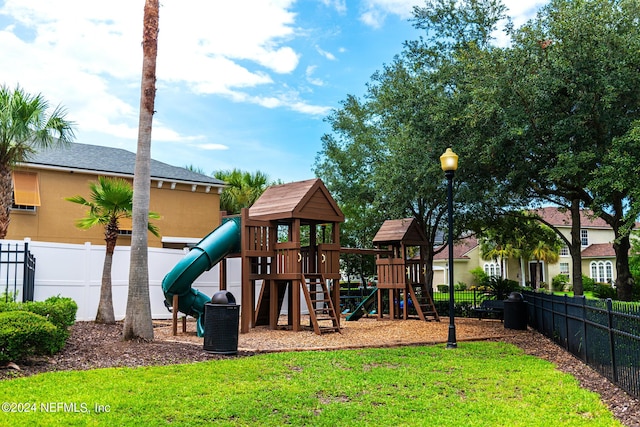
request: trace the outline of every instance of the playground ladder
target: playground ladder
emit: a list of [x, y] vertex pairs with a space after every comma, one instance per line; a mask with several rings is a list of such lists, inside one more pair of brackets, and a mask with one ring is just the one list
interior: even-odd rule
[[[412, 299], [418, 303], [415, 308], [421, 320], [426, 320], [426, 316], [433, 316], [435, 321], [440, 321], [435, 305], [431, 296], [430, 292], [428, 292], [425, 285], [418, 283], [414, 283], [408, 287]], [[419, 299], [415, 291], [415, 287], [421, 287], [421, 295]]]
[[309, 311], [311, 322], [315, 333], [319, 335], [326, 332], [340, 332], [339, 320], [327, 285], [327, 281], [324, 275], [307, 273], [302, 276], [302, 288]]

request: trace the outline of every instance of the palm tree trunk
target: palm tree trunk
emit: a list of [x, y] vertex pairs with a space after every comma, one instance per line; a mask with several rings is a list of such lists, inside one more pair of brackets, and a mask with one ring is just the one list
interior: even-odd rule
[[5, 239], [7, 234], [10, 221], [10, 209], [12, 205], [13, 198], [13, 188], [11, 170], [9, 165], [0, 164], [0, 196], [3, 197], [0, 212], [0, 239]]
[[95, 320], [96, 323], [107, 324], [115, 324], [115, 319], [113, 306], [112, 289], [112, 264], [114, 251], [116, 241], [111, 242], [107, 242], [102, 278], [99, 303]]
[[133, 219], [128, 297], [123, 335], [126, 340], [141, 338], [147, 340], [153, 340], [153, 329], [149, 293], [147, 228], [150, 193], [150, 159], [152, 122], [154, 112], [157, 50], [157, 39], [159, 28], [159, 0], [146, 0], [144, 11], [143, 52], [143, 61], [139, 125], [138, 142], [134, 176], [134, 187], [132, 215]]

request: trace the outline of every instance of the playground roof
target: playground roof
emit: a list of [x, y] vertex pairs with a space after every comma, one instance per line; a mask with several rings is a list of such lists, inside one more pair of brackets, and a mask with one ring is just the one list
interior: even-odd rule
[[423, 232], [420, 228], [414, 218], [403, 218], [405, 219], [386, 220], [382, 225], [376, 234], [372, 242], [379, 245], [388, 244], [395, 244], [402, 243], [411, 246], [421, 246], [429, 244]]
[[256, 219], [267, 220], [292, 219], [300, 219], [321, 222], [331, 222], [335, 223], [344, 221], [344, 215], [322, 181], [318, 178], [269, 187], [249, 209], [249, 216]]

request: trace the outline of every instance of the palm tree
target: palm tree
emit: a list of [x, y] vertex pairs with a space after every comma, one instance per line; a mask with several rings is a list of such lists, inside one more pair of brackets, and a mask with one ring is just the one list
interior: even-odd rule
[[[89, 183], [90, 193], [89, 200], [79, 195], [65, 199], [69, 201], [89, 207], [87, 216], [76, 221], [76, 226], [84, 230], [99, 225], [104, 226], [106, 247], [102, 278], [99, 304], [95, 320], [96, 323], [113, 324], [115, 320], [112, 298], [112, 279], [111, 275], [113, 256], [120, 228], [120, 220], [124, 218], [131, 218], [133, 194], [133, 190], [129, 182], [118, 178], [110, 178], [99, 176], [97, 182]], [[149, 223], [148, 230], [156, 236], [159, 236], [157, 227]], [[149, 212], [149, 218], [158, 219], [159, 215]]]
[[246, 172], [236, 169], [229, 171], [219, 171], [212, 174], [216, 178], [226, 182], [226, 186], [221, 195], [220, 204], [220, 208], [230, 214], [239, 214], [242, 208], [248, 208], [258, 199], [269, 185], [269, 180], [267, 175], [260, 171], [254, 173]]
[[505, 260], [508, 260], [514, 253], [513, 247], [507, 243], [499, 242], [496, 240], [492, 240], [491, 237], [481, 239], [480, 250], [484, 259], [499, 262], [500, 270], [500, 278], [506, 277]]
[[559, 259], [559, 254], [562, 247], [562, 243], [555, 234], [552, 230], [553, 235], [553, 239], [549, 240], [539, 240], [531, 252], [531, 257], [536, 260], [536, 275], [535, 288], [539, 289], [541, 283], [542, 271], [542, 262], [549, 264], [555, 264]]
[[48, 115], [49, 106], [47, 101], [39, 94], [34, 96], [24, 92], [19, 86], [13, 91], [3, 84], [0, 88], [0, 239], [4, 239], [7, 235], [10, 219], [10, 209], [13, 203], [13, 188], [11, 172], [17, 163], [26, 161], [30, 155], [36, 152], [40, 148], [44, 148], [59, 144], [67, 144], [74, 140], [73, 123], [65, 119], [66, 113], [64, 109], [59, 106]]
[[157, 49], [159, 26], [159, 0], [145, 0], [143, 34], [143, 58], [138, 140], [134, 176], [133, 220], [128, 295], [123, 334], [124, 339], [129, 340], [140, 338], [147, 340], [153, 340], [153, 328], [149, 290], [147, 226], [150, 197], [150, 165], [151, 137], [155, 100], [155, 93]]

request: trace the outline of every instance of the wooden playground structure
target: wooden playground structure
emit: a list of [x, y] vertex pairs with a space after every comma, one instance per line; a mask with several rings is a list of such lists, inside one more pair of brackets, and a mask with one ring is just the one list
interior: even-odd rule
[[[241, 211], [240, 252], [228, 256], [241, 256], [241, 297], [240, 332], [245, 333], [257, 326], [267, 326], [272, 329], [285, 327], [294, 331], [310, 328], [317, 334], [328, 332], [340, 332], [340, 223], [344, 222], [344, 215], [320, 178], [269, 187], [251, 207]], [[375, 254], [378, 274], [378, 307], [383, 307], [383, 292], [388, 290], [389, 316], [393, 319], [407, 319], [409, 315], [408, 305], [412, 305], [421, 321], [430, 316], [439, 319], [424, 279], [425, 262], [422, 249], [417, 260], [409, 257], [409, 247], [422, 247], [428, 243], [414, 219], [387, 220], [377, 233], [373, 242], [379, 249], [357, 249], [341, 248], [345, 251]], [[304, 297], [309, 313], [309, 326], [301, 324], [301, 301]], [[221, 262], [221, 290], [226, 288], [226, 263]], [[278, 324], [284, 303], [288, 311], [287, 325]], [[383, 310], [378, 309], [378, 317], [384, 317]]]
[[[241, 256], [242, 260], [242, 304], [240, 332], [245, 333], [255, 326], [267, 325], [272, 329], [278, 327], [279, 314], [287, 294], [288, 326], [295, 331], [301, 330], [301, 295], [304, 296], [309, 312], [311, 326], [316, 334], [340, 331], [340, 317], [336, 309], [339, 305], [340, 253], [340, 223], [345, 222], [343, 214], [320, 179], [313, 179], [269, 187], [251, 208], [242, 210]], [[256, 294], [257, 282], [261, 282], [260, 292]]]
[[[425, 279], [426, 264], [424, 254], [424, 249], [428, 242], [416, 220], [412, 218], [385, 221], [378, 231], [373, 240], [373, 244], [378, 247], [379, 251], [376, 258], [376, 264], [378, 276], [378, 318], [384, 318], [383, 308], [384, 292], [388, 292], [389, 318], [394, 319], [409, 319], [410, 306], [414, 309], [419, 319], [425, 321], [429, 315], [439, 322], [439, 317]], [[417, 256], [410, 252], [410, 248], [416, 248]]]

